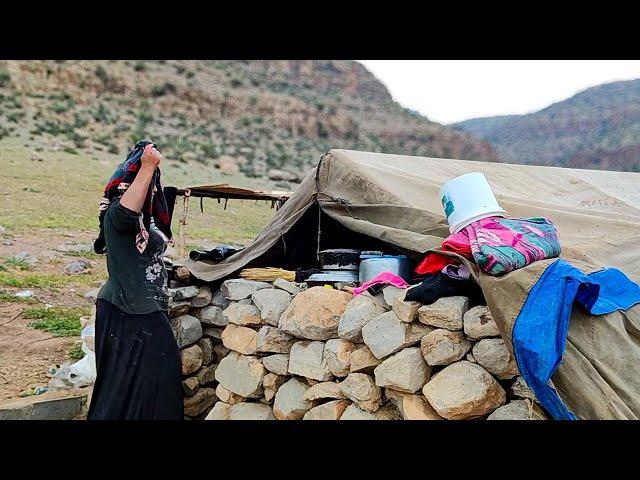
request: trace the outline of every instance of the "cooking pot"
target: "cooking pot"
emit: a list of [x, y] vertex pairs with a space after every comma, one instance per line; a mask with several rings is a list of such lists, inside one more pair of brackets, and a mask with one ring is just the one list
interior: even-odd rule
[[319, 257], [323, 270], [348, 270], [357, 271], [360, 258], [360, 251], [351, 249], [331, 249], [327, 250], [319, 251]]
[[408, 282], [411, 276], [411, 271], [409, 259], [404, 255], [392, 256], [394, 255], [383, 255], [369, 258], [362, 258], [360, 262], [359, 271], [359, 282], [362, 284], [373, 279], [383, 272], [390, 272], [402, 278]]

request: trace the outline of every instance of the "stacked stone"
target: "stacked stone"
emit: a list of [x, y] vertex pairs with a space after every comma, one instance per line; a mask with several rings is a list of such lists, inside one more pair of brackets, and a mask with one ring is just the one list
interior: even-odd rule
[[281, 420], [369, 420], [546, 419], [545, 415], [521, 377], [486, 306], [470, 308], [466, 297], [444, 297], [430, 305], [403, 301], [406, 290], [388, 286], [376, 297], [365, 293], [359, 296], [337, 289], [296, 284], [280, 279], [272, 284], [241, 279], [226, 280], [214, 293], [208, 286], [172, 289], [171, 315], [183, 362], [185, 415], [191, 418], [214, 420], [274, 419]]

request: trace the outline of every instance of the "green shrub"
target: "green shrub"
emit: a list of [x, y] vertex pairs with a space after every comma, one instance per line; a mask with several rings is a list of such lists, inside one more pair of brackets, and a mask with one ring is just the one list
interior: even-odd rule
[[52, 334], [56, 337], [62, 337], [79, 336], [81, 329], [80, 317], [87, 313], [85, 309], [61, 307], [42, 308], [38, 307], [32, 307], [25, 309], [23, 314], [25, 318], [35, 320], [29, 324], [33, 328], [46, 331]]
[[100, 65], [96, 67], [95, 71], [95, 75], [104, 83], [108, 82], [109, 78], [109, 76], [106, 70]]
[[25, 112], [8, 112], [6, 115], [7, 121], [14, 123], [19, 123], [20, 120], [25, 116]]
[[3, 69], [1, 70], [0, 71], [0, 87], [5, 87], [10, 85], [11, 81], [11, 77], [8, 71], [7, 71]]
[[47, 108], [55, 113], [62, 113], [67, 111], [67, 105], [65, 104], [56, 102]]
[[156, 85], [152, 87], [151, 92], [151, 96], [158, 97], [163, 96], [167, 94], [176, 92], [176, 88], [174, 84], [170, 82], [166, 82], [161, 85]]
[[146, 69], [146, 65], [144, 61], [137, 61], [134, 65], [134, 70], [137, 71], [145, 71]]

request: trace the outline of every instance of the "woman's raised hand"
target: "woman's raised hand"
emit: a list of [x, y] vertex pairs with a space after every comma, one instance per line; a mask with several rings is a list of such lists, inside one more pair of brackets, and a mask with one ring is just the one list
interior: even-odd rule
[[154, 170], [159, 166], [161, 159], [161, 155], [159, 151], [151, 144], [147, 144], [144, 149], [141, 158], [141, 163], [143, 167], [150, 168]]

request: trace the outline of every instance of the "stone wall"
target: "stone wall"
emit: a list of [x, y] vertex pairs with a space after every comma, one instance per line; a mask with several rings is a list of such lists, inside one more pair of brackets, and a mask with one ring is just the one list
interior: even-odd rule
[[469, 309], [466, 297], [446, 297], [430, 305], [404, 301], [404, 290], [389, 286], [375, 297], [366, 293], [355, 298], [350, 292], [324, 287], [308, 287], [281, 280], [271, 283], [232, 279], [222, 283], [220, 289], [213, 291], [207, 286], [188, 286], [171, 289], [170, 315], [176, 337], [181, 348], [185, 418], [213, 420], [263, 419], [268, 420], [369, 420], [546, 419], [545, 415], [519, 374], [515, 361], [510, 355], [487, 308], [480, 306]]

